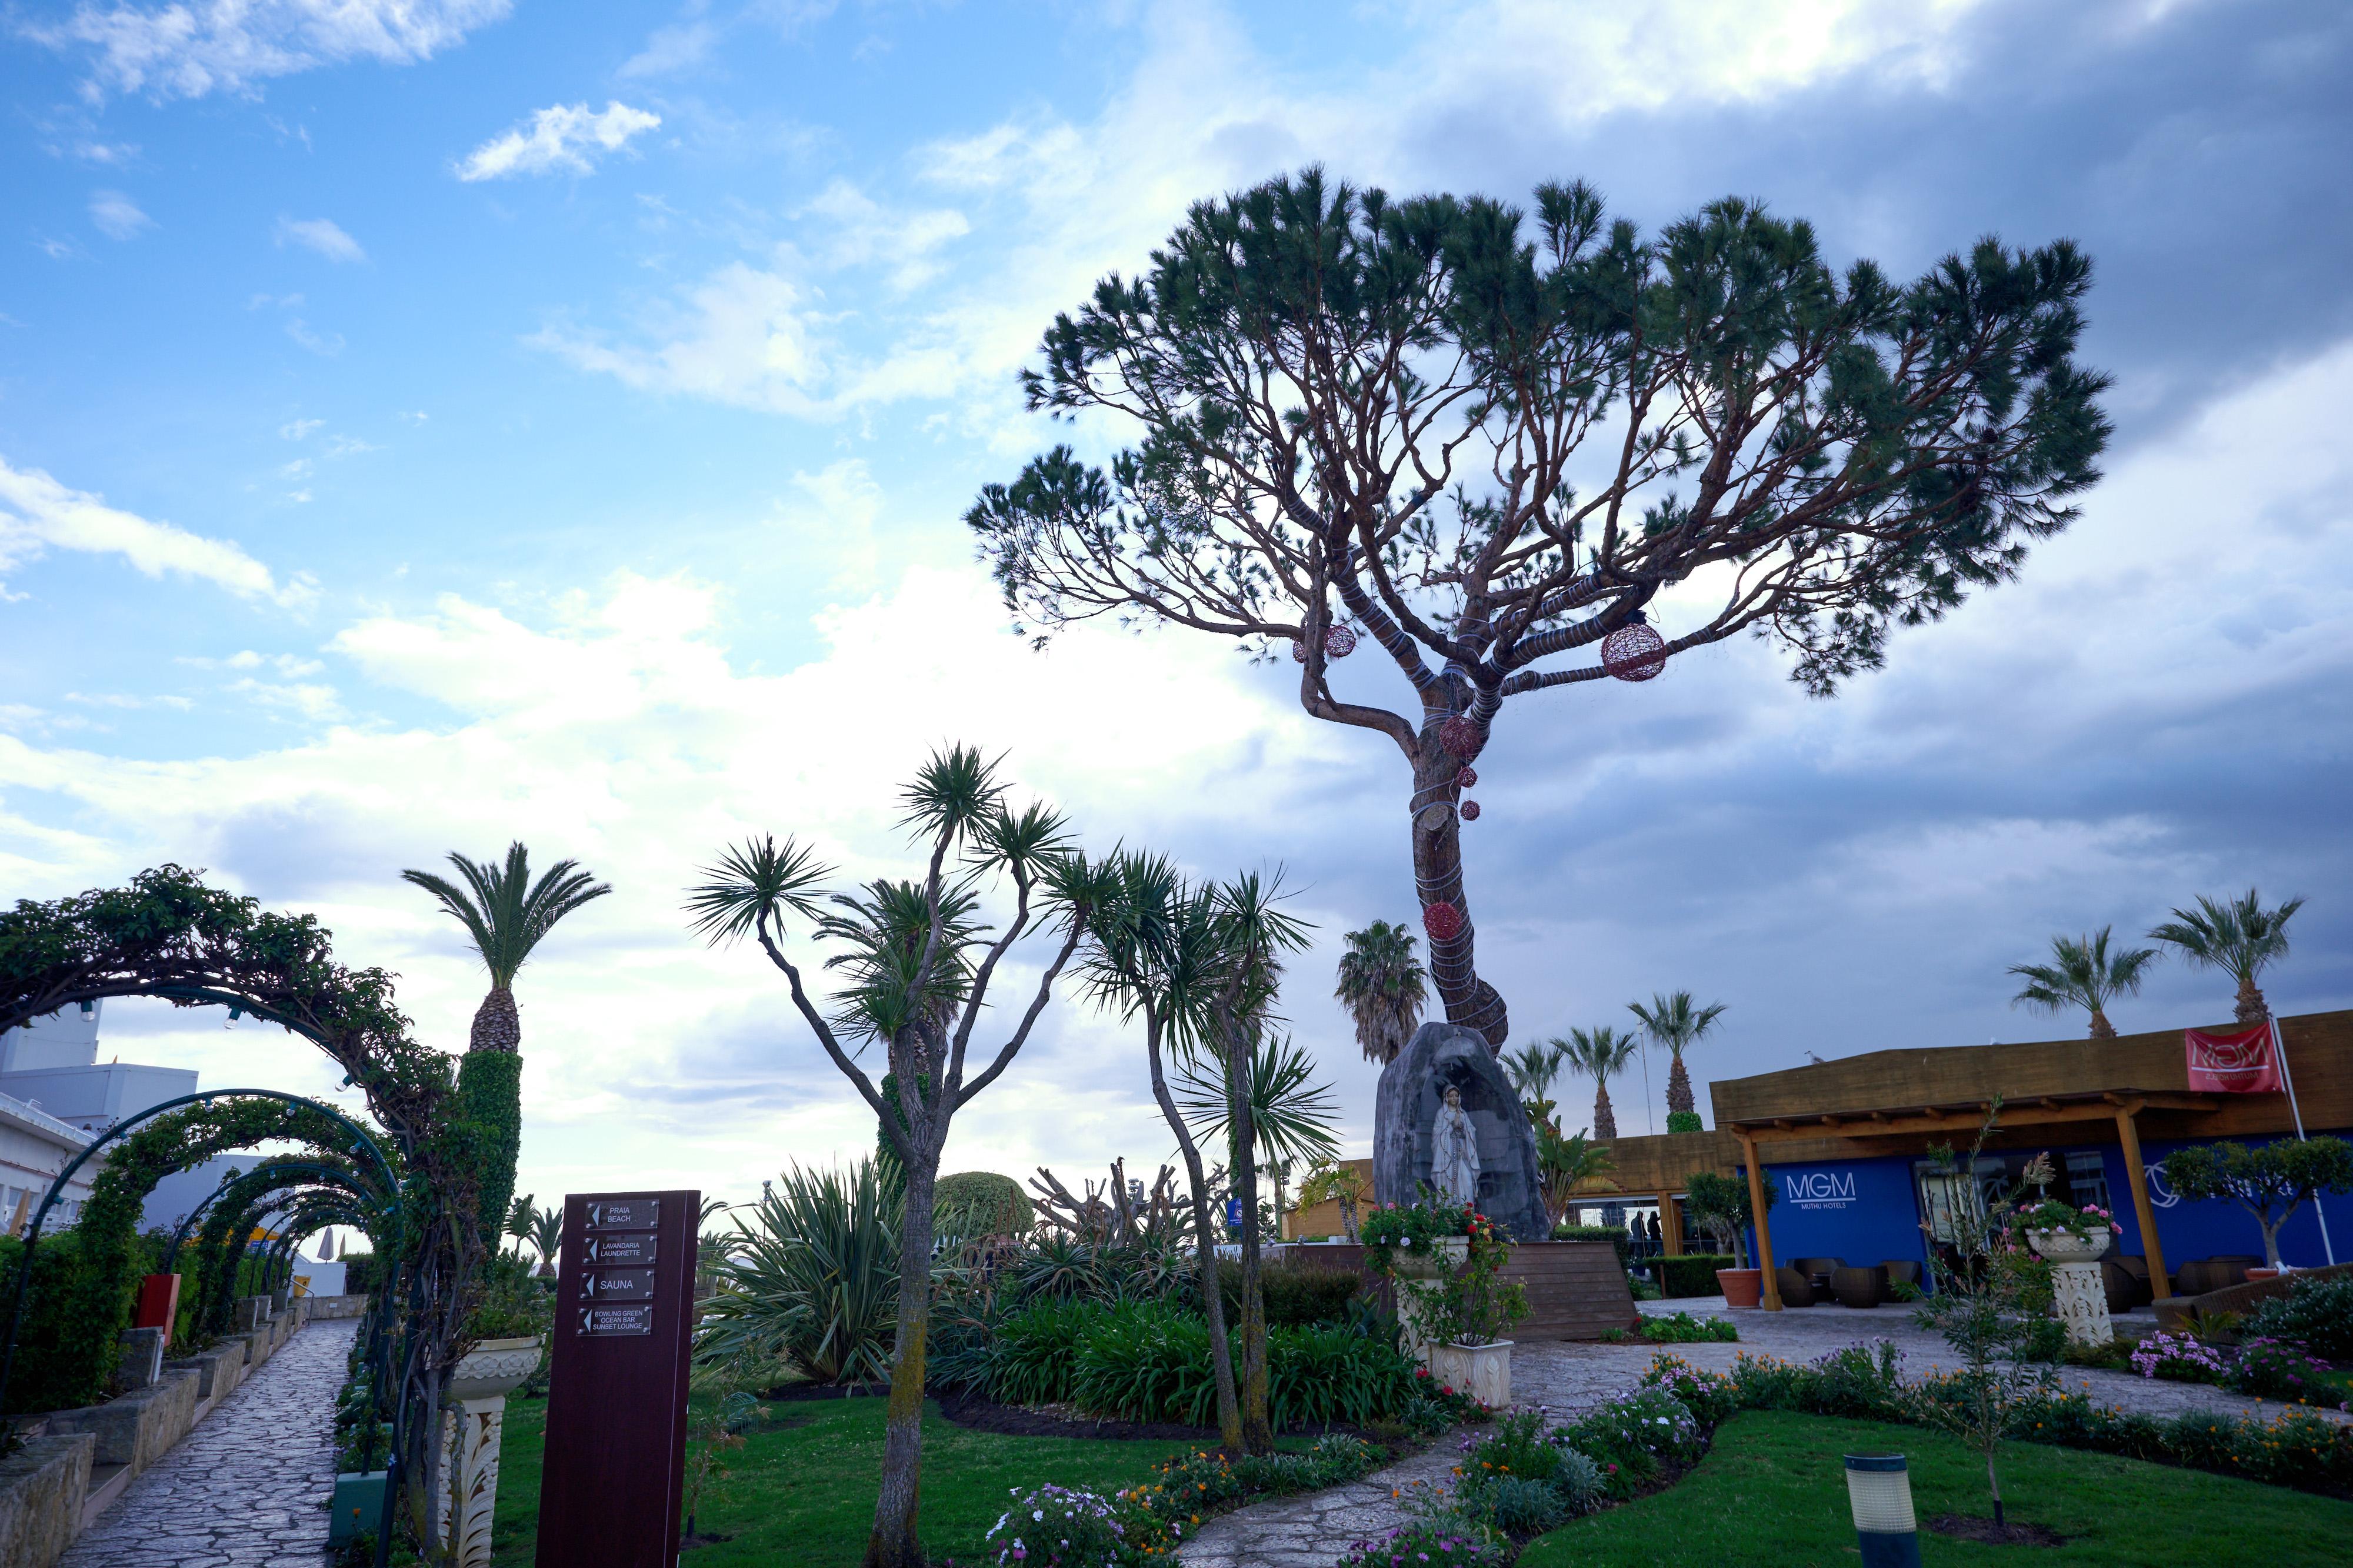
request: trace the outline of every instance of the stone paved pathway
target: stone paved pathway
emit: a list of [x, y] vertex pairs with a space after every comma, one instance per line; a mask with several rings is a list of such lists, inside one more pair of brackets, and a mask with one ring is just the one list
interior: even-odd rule
[[[1645, 1312], [1727, 1317], [1737, 1324], [1742, 1342], [1658, 1346], [1531, 1342], [1514, 1349], [1514, 1395], [1520, 1404], [1546, 1405], [1560, 1417], [1633, 1387], [1662, 1347], [1699, 1367], [1726, 1371], [1744, 1351], [1802, 1362], [1856, 1342], [1885, 1337], [1905, 1349], [1906, 1376], [1922, 1377], [1951, 1359], [1942, 1339], [1915, 1325], [1907, 1310], [1887, 1308], [1856, 1310], [1832, 1305], [1768, 1314], [1759, 1310], [1732, 1311], [1717, 1298], [1638, 1303]], [[1396, 1493], [1418, 1482], [1442, 1482], [1459, 1458], [1455, 1438], [1348, 1487], [1249, 1507], [1213, 1521], [1178, 1555], [1192, 1568], [1330, 1568], [1352, 1542], [1387, 1531], [1405, 1518]], [[2165, 1417], [2192, 1410], [2267, 1416], [2284, 1408], [2206, 1385], [2146, 1380], [2131, 1373], [2062, 1368], [2066, 1387], [2082, 1389], [2105, 1404]], [[2124, 1320], [2129, 1327], [2154, 1327], [2153, 1315], [2143, 1312]], [[2353, 1417], [2324, 1411], [2340, 1422]]]
[[310, 1568], [323, 1562], [328, 1524], [325, 1502], [332, 1485], [334, 1460], [331, 1436], [333, 1398], [344, 1377], [354, 1321], [311, 1323], [290, 1337], [264, 1365], [208, 1415], [176, 1447], [142, 1476], [59, 1560], [58, 1568]]

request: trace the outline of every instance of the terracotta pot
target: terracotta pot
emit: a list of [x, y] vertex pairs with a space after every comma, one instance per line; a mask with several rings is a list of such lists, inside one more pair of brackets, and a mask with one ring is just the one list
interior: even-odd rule
[[2265, 1267], [2251, 1267], [2245, 1270], [2245, 1279], [2250, 1281], [2276, 1278], [2280, 1270]]
[[1760, 1306], [1763, 1274], [1759, 1268], [1731, 1268], [1715, 1270], [1715, 1276], [1729, 1309], [1755, 1309]]

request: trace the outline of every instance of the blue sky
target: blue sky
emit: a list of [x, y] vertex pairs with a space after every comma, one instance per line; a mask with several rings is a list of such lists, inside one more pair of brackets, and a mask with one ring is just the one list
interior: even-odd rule
[[[524, 973], [528, 1189], [690, 1182], [740, 1195], [782, 1163], [863, 1147], [869, 1128], [749, 954], [700, 950], [675, 912], [694, 865], [751, 828], [801, 832], [861, 875], [898, 865], [888, 790], [938, 740], [986, 742], [1094, 839], [1157, 844], [1204, 873], [1282, 862], [1326, 944], [1301, 963], [1288, 1007], [1366, 1138], [1373, 1081], [1325, 994], [1336, 932], [1410, 908], [1395, 761], [1370, 739], [1311, 724], [1272, 675], [1185, 637], [1085, 636], [1040, 657], [1010, 636], [957, 520], [975, 491], [1055, 437], [1021, 408], [1013, 378], [1050, 319], [1110, 269], [1134, 269], [1194, 200], [1312, 163], [1387, 187], [1525, 195], [1537, 181], [1583, 176], [1648, 228], [1726, 193], [1814, 219], [1830, 250], [1912, 273], [1981, 234], [2081, 240], [2098, 266], [2084, 358], [2116, 375], [2110, 476], [2020, 582], [1895, 643], [1887, 670], [1810, 702], [1759, 644], [1708, 649], [1654, 683], [1522, 705], [1488, 754], [1469, 866], [1489, 970], [1527, 1037], [1618, 1018], [1627, 998], [1683, 984], [1731, 1005], [1701, 1080], [1878, 1047], [2070, 1035], [2008, 1006], [2003, 973], [2063, 929], [2142, 928], [2200, 890], [2310, 894], [2274, 1000], [2295, 1011], [2353, 1003], [2346, 819], [2353, 563], [2343, 410], [2353, 398], [2352, 21], [2335, 5], [732, 5], [561, 6], [533, 0], [0, 6], [7, 114], [0, 303], [0, 896], [54, 897], [169, 858], [327, 918], [352, 960], [393, 967], [426, 1039], [457, 1048], [480, 988], [453, 935], [396, 872], [521, 836], [617, 883]], [[1129, 1039], [1067, 1005], [960, 1131], [949, 1163], [1013, 1172], [1165, 1154]], [[322, 1090], [329, 1075], [282, 1037], [125, 1006], [108, 1018], [124, 1055]], [[2126, 1028], [2213, 1020], [2228, 986], [2170, 965], [2118, 1017]], [[1621, 1121], [1643, 1125], [1640, 1084], [1617, 1085]]]

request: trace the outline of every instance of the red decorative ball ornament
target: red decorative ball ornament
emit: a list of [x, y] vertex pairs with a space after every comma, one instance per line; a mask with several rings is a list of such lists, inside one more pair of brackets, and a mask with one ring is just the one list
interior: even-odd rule
[[1631, 683], [1654, 679], [1666, 668], [1665, 642], [1657, 632], [1639, 618], [1608, 634], [1601, 646], [1601, 664], [1608, 675]]
[[1482, 808], [1476, 801], [1467, 800], [1461, 804], [1459, 809], [1461, 818], [1466, 821], [1475, 821], [1480, 817]]
[[1462, 915], [1451, 902], [1440, 901], [1428, 905], [1424, 910], [1423, 921], [1426, 931], [1433, 942], [1451, 941], [1461, 933], [1463, 924]]
[[[1356, 649], [1359, 639], [1355, 630], [1345, 625], [1335, 625], [1326, 629], [1324, 645], [1327, 658], [1345, 658]], [[1293, 639], [1291, 652], [1294, 661], [1304, 664], [1306, 656], [1303, 639]]]
[[1481, 748], [1482, 740], [1478, 727], [1467, 718], [1458, 715], [1446, 719], [1440, 727], [1439, 735], [1440, 742], [1450, 753], [1467, 761], [1476, 755]]
[[1474, 769], [1465, 766], [1457, 773], [1455, 783], [1459, 787], [1466, 789], [1475, 786], [1478, 781], [1478, 776]]

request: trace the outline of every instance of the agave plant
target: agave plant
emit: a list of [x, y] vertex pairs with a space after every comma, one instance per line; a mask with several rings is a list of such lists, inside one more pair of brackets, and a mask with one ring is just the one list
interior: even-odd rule
[[888, 1380], [898, 1300], [899, 1203], [873, 1160], [867, 1158], [847, 1171], [788, 1168], [747, 1216], [738, 1213], [734, 1253], [717, 1270], [718, 1293], [706, 1304], [695, 1353], [703, 1362], [779, 1360], [813, 1381], [834, 1384]]

